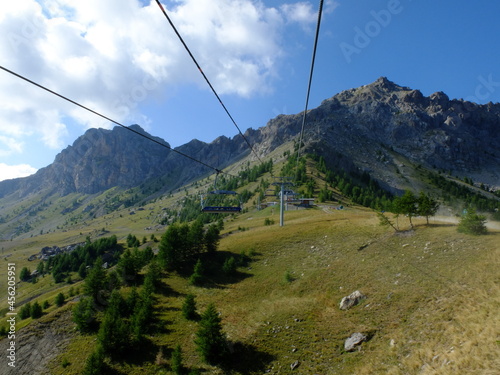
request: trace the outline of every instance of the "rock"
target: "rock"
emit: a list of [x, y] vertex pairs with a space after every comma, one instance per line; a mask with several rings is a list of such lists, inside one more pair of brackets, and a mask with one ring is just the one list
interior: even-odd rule
[[300, 363], [297, 359], [295, 362], [290, 365], [290, 367], [292, 371], [299, 367]]
[[346, 340], [344, 344], [344, 349], [347, 351], [352, 351], [356, 348], [355, 347], [359, 345], [363, 342], [367, 340], [367, 336], [361, 333], [357, 332], [358, 333], [354, 333], [347, 339]]
[[339, 306], [341, 310], [347, 310], [356, 305], [362, 300], [366, 298], [366, 296], [362, 294], [359, 290], [358, 290], [348, 295], [350, 296], [343, 297], [341, 301]]

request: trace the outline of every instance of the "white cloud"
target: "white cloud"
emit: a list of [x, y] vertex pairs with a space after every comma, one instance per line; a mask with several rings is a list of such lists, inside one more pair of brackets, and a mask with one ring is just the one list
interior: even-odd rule
[[[138, 104], [158, 96], [170, 87], [190, 83], [207, 90], [206, 85], [155, 2], [145, 5], [137, 0], [18, 0], [5, 3], [0, 16], [0, 48], [0, 64], [112, 118], [123, 123], [145, 115], [136, 112]], [[219, 93], [248, 97], [272, 91], [273, 80], [278, 74], [277, 65], [285, 54], [281, 44], [283, 31], [287, 23], [294, 22], [304, 25], [315, 21], [316, 10], [307, 2], [292, 3], [276, 8], [255, 0], [179, 0], [168, 3], [168, 13], [214, 86]], [[20, 144], [24, 135], [36, 135], [48, 147], [55, 149], [62, 148], [67, 131], [65, 123], [70, 119], [86, 127], [112, 127], [106, 121], [5, 73], [0, 70], [0, 133], [12, 138]], [[21, 152], [20, 147], [9, 152]]]
[[38, 170], [26, 164], [14, 165], [8, 165], [0, 162], [0, 181], [4, 180], [17, 178], [21, 177], [25, 177], [33, 174]]
[[313, 7], [311, 3], [307, 2], [298, 2], [300, 3], [283, 4], [281, 7], [286, 17], [289, 22], [297, 22], [302, 24], [307, 25], [316, 21], [317, 17], [317, 11]]

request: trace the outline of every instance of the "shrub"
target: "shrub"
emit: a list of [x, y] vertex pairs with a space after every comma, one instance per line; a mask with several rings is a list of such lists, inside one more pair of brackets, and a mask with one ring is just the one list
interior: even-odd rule
[[477, 235], [485, 234], [488, 231], [485, 225], [486, 217], [482, 215], [478, 215], [473, 208], [466, 210], [465, 214], [462, 216], [457, 228], [458, 232], [463, 233]]

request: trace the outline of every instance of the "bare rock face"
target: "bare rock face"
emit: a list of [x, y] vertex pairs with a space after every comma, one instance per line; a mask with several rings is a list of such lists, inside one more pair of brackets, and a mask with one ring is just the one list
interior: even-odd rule
[[362, 294], [359, 290], [358, 290], [348, 295], [350, 296], [343, 297], [341, 301], [339, 306], [341, 310], [347, 310], [356, 305], [362, 300], [366, 298], [366, 296]]
[[357, 332], [358, 333], [353, 333], [350, 337], [345, 340], [344, 347], [345, 351], [351, 351], [355, 350], [357, 346], [358, 346], [363, 342], [367, 340], [367, 336], [365, 334]]

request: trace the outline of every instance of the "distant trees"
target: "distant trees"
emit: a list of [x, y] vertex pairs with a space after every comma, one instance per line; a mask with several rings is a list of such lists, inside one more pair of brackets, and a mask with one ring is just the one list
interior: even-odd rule
[[197, 221], [190, 225], [186, 223], [174, 223], [169, 226], [161, 239], [159, 246], [159, 252], [158, 257], [161, 265], [168, 270], [179, 270], [182, 266], [188, 262], [192, 262], [196, 260], [200, 253], [204, 251], [209, 252], [215, 252], [218, 246], [220, 230], [218, 225], [212, 223], [205, 232], [201, 222]]
[[[392, 212], [395, 212], [395, 219], [400, 215], [404, 215], [408, 217], [410, 223], [410, 227], [413, 228], [412, 218], [416, 216], [425, 216], [426, 218], [427, 224], [429, 224], [429, 217], [435, 215], [439, 207], [439, 203], [429, 195], [423, 192], [419, 193], [418, 197], [414, 195], [411, 191], [407, 190], [401, 197], [394, 198], [392, 206]], [[378, 212], [377, 215], [378, 216], [380, 225], [392, 227], [394, 230], [399, 231], [399, 226], [392, 221], [382, 212]]]

